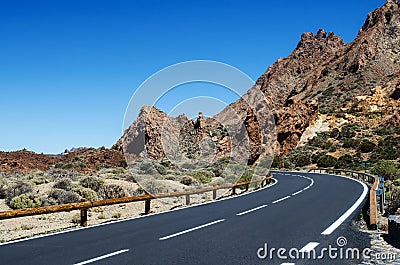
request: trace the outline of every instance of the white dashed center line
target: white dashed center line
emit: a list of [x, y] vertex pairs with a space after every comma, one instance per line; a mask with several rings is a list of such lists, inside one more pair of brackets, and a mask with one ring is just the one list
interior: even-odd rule
[[104, 255], [88, 260], [84, 261], [74, 264], [75, 265], [83, 265], [91, 263], [104, 259], [120, 254], [124, 253], [129, 251], [129, 249], [124, 249], [108, 254]]
[[237, 214], [235, 215], [239, 216], [246, 215], [244, 214], [250, 213], [257, 210], [267, 207], [269, 205], [261, 205], [261, 206], [245, 211]]
[[219, 220], [202, 225], [189, 229], [176, 233], [163, 237], [162, 237], [158, 240], [162, 241], [165, 240], [181, 235], [194, 231], [200, 229], [216, 224], [221, 222], [225, 221], [225, 219], [221, 219]]

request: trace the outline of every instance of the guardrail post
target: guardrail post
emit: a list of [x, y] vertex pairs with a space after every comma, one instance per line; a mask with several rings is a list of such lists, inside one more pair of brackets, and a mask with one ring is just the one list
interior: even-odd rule
[[232, 195], [236, 195], [236, 186], [233, 186], [232, 189]]
[[249, 189], [249, 184], [246, 184], [245, 187], [245, 188], [246, 193]]
[[217, 190], [213, 190], [213, 200], [216, 200], [217, 196]]
[[145, 201], [145, 214], [149, 214], [150, 212], [151, 201], [152, 200], [148, 199], [146, 200]]
[[186, 205], [190, 205], [190, 195], [185, 195], [186, 199]]
[[82, 209], [80, 211], [80, 225], [84, 227], [86, 227], [88, 224], [88, 213], [87, 215], [88, 209], [86, 208]]

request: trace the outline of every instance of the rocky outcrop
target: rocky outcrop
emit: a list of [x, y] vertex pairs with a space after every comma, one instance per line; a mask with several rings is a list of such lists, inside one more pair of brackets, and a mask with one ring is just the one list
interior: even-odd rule
[[[369, 100], [364, 102], [368, 107], [370, 111], [381, 111], [387, 125], [398, 125], [398, 89], [391, 90], [393, 80], [400, 80], [400, 4], [396, 1], [387, 1], [385, 5], [370, 13], [355, 40], [347, 44], [332, 32], [327, 33], [321, 29], [315, 34], [309, 32], [302, 35], [300, 41], [294, 51], [286, 58], [280, 59], [271, 66], [267, 70], [256, 82], [254, 89], [262, 91], [269, 107], [256, 113], [253, 108], [249, 106], [243, 98], [233, 103], [229, 106], [236, 114], [237, 118], [236, 122], [244, 123], [241, 130], [245, 129], [249, 147], [249, 163], [253, 164], [262, 156], [266, 155], [266, 141], [276, 155], [286, 155], [295, 149], [303, 133], [317, 117], [318, 113], [335, 113], [352, 107], [355, 98], [366, 96]], [[159, 114], [159, 118], [146, 123], [146, 132], [143, 137], [149, 155], [156, 159], [164, 156], [160, 147], [159, 135], [156, 129], [166, 120], [173, 121], [169, 117]], [[196, 137], [184, 137], [186, 152], [191, 148], [195, 149], [199, 142], [207, 136], [207, 130], [213, 131], [212, 126], [219, 126], [199, 115], [198, 120], [184, 125], [183, 135], [192, 128], [197, 126]], [[265, 131], [269, 125], [263, 121], [271, 119], [267, 115], [274, 115], [276, 126], [276, 138], [274, 143], [264, 138], [271, 138], [272, 133], [267, 137]], [[216, 116], [218, 120], [223, 120], [229, 111], [225, 110]], [[228, 140], [223, 138], [215, 142], [219, 149], [224, 149], [219, 142], [224, 143]], [[144, 126], [139, 122], [135, 122], [135, 126]], [[235, 148], [232, 143], [226, 147]], [[229, 151], [219, 151], [221, 155]], [[139, 137], [139, 133], [135, 132], [135, 137]], [[268, 113], [263, 116], [262, 112]]]

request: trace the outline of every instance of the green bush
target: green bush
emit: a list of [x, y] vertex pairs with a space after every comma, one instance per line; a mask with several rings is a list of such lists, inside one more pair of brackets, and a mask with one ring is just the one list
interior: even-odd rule
[[162, 175], [167, 175], [167, 171], [163, 165], [156, 163], [154, 163], [154, 166], [158, 173]]
[[336, 151], [336, 148], [331, 141], [327, 140], [322, 146], [323, 149], [327, 151], [334, 152]]
[[71, 223], [76, 224], [80, 224], [80, 214], [78, 213], [74, 215], [71, 219]]
[[215, 177], [214, 173], [210, 171], [202, 170], [200, 170], [193, 173], [192, 172], [192, 177], [196, 179], [199, 182], [203, 184], [206, 184], [212, 181], [212, 178]]
[[153, 162], [149, 160], [145, 160], [140, 164], [139, 169], [145, 173], [146, 174], [156, 174], [158, 172], [155, 167], [153, 163], [151, 163]]
[[225, 169], [229, 163], [230, 162], [230, 158], [228, 157], [224, 157], [222, 158], [221, 158], [217, 161], [209, 166], [209, 167], [216, 177], [218, 177], [222, 175]]
[[196, 168], [196, 166], [194, 164], [190, 163], [184, 163], [180, 166], [184, 169], [187, 169], [192, 170]]
[[332, 167], [336, 166], [337, 163], [337, 159], [334, 157], [330, 155], [323, 155], [318, 159], [317, 164], [318, 167], [324, 167], [322, 168]]
[[245, 172], [242, 175], [238, 181], [240, 184], [240, 182], [244, 182], [251, 181], [254, 175], [254, 169], [252, 168], [247, 168]]
[[81, 199], [81, 198], [77, 193], [70, 191], [65, 191], [67, 190], [53, 188], [50, 192], [49, 197], [54, 199], [58, 204], [62, 204], [79, 202]]
[[311, 159], [312, 163], [317, 164], [320, 158], [326, 154], [325, 152], [318, 152], [314, 154], [311, 156]]
[[281, 168], [282, 164], [283, 158], [278, 156], [275, 156], [272, 163], [271, 167], [274, 168]]
[[189, 176], [184, 176], [180, 182], [181, 184], [189, 186], [190, 185], [197, 182], [196, 181], [194, 178], [193, 178]]
[[104, 199], [120, 198], [128, 196], [127, 192], [124, 189], [124, 188], [118, 185], [114, 184], [103, 185], [98, 191], [97, 194], [99, 198]]
[[327, 132], [323, 132], [321, 133], [317, 133], [317, 135], [309, 140], [308, 143], [309, 145], [321, 148], [324, 148], [324, 146], [328, 140], [329, 138], [329, 134]]
[[373, 151], [376, 145], [370, 141], [366, 139], [364, 139], [360, 144], [358, 147], [358, 150], [362, 153], [369, 153]]
[[338, 138], [338, 137], [340, 133], [338, 128], [333, 128], [330, 133], [330, 137], [332, 138], [336, 138], [334, 139]]
[[63, 162], [59, 162], [57, 163], [56, 163], [54, 167], [57, 169], [63, 168], [64, 164]]
[[53, 186], [53, 188], [64, 189], [62, 190], [70, 191], [72, 187], [72, 183], [71, 179], [67, 178], [63, 178], [58, 180], [57, 180]]
[[339, 135], [341, 139], [350, 138], [352, 138], [356, 136], [356, 131], [358, 127], [358, 125], [352, 124], [347, 124], [343, 126], [342, 125], [341, 131]]
[[79, 195], [83, 198], [89, 201], [93, 201], [98, 200], [98, 198], [97, 193], [93, 190], [89, 188], [79, 187], [77, 187], [73, 189], [73, 192], [77, 193]]
[[388, 208], [388, 214], [396, 214], [397, 212], [400, 207], [400, 188], [398, 187], [394, 187], [391, 193], [389, 204], [387, 208]]
[[360, 164], [361, 157], [358, 152], [357, 154], [353, 155], [345, 154], [340, 157], [339, 158], [336, 165], [336, 168], [345, 169], [356, 169], [358, 168]]
[[0, 177], [0, 199], [4, 199], [6, 196], [6, 190], [7, 184], [6, 180], [2, 177]]
[[172, 162], [166, 158], [162, 158], [164, 159], [161, 159], [160, 164], [165, 167], [168, 168], [173, 166]]
[[400, 178], [395, 180], [394, 179], [393, 184], [396, 186], [400, 186]]
[[95, 191], [98, 191], [104, 184], [104, 180], [98, 177], [93, 176], [89, 176], [84, 178], [80, 181], [80, 183], [83, 187], [91, 189]]
[[13, 198], [25, 193], [29, 193], [32, 192], [32, 185], [29, 183], [19, 180], [7, 186], [6, 185], [5, 195], [6, 203], [8, 204], [11, 200]]
[[299, 154], [297, 155], [296, 155], [291, 159], [294, 163], [296, 167], [303, 167], [309, 165], [311, 162], [311, 157], [309, 155], [303, 154]]
[[126, 160], [121, 160], [120, 159], [119, 164], [118, 166], [123, 168], [127, 168], [128, 166], [128, 164]]
[[11, 199], [10, 203], [9, 201], [9, 206], [13, 209], [17, 209], [32, 208], [41, 206], [42, 203], [41, 198], [39, 195], [30, 193], [25, 193]]
[[393, 161], [380, 160], [370, 169], [371, 173], [385, 178], [391, 180], [399, 179], [400, 177], [400, 169], [396, 167], [396, 165]]
[[384, 127], [379, 127], [375, 129], [374, 128], [374, 133], [381, 136], [386, 136], [392, 134], [392, 130], [390, 128]]
[[72, 180], [76, 180], [77, 179], [77, 175], [75, 172], [58, 168], [52, 168], [48, 171], [48, 175], [53, 179], [68, 178]]
[[386, 138], [380, 141], [379, 141], [378, 145], [374, 148], [373, 152], [371, 155], [371, 159], [376, 161], [379, 160], [395, 160], [399, 158], [400, 156], [400, 137], [391, 136], [387, 136]]
[[360, 144], [360, 140], [351, 138], [346, 138], [344, 139], [343, 139], [342, 143], [342, 147], [345, 148], [349, 148], [356, 149], [358, 148]]
[[74, 167], [82, 169], [85, 168], [87, 168], [87, 165], [85, 163], [81, 162], [76, 162], [74, 165]]
[[386, 11], [385, 14], [385, 18], [388, 24], [391, 20], [393, 15], [391, 11]]

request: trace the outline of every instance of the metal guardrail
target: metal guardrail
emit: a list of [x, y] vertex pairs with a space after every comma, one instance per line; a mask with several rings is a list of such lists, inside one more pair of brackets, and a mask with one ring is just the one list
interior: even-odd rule
[[151, 200], [163, 198], [186, 196], [186, 205], [190, 205], [190, 195], [198, 194], [211, 191], [213, 192], [213, 200], [215, 200], [217, 196], [217, 190], [224, 189], [232, 189], [232, 194], [236, 194], [236, 189], [240, 187], [245, 187], [245, 190], [248, 191], [250, 184], [261, 183], [261, 187], [266, 186], [271, 180], [273, 176], [269, 175], [262, 179], [230, 184], [208, 187], [196, 190], [190, 190], [181, 192], [165, 193], [152, 195], [148, 194], [119, 198], [91, 201], [86, 201], [75, 203], [40, 207], [6, 211], [0, 212], [0, 220], [22, 217], [61, 212], [76, 210], [80, 210], [80, 226], [88, 226], [88, 209], [94, 207], [104, 206], [134, 202], [145, 201], [145, 210], [144, 214], [150, 214]]
[[[326, 172], [324, 173], [332, 174], [330, 173], [342, 175], [342, 173], [349, 177], [355, 178], [366, 183], [370, 187], [369, 202], [369, 218], [370, 216], [369, 225], [371, 230], [377, 230], [378, 223], [377, 218], [378, 213], [377, 202], [377, 196], [381, 196], [380, 200], [382, 205], [385, 199], [383, 198], [384, 194], [377, 195], [378, 186], [380, 181], [379, 182], [379, 177], [373, 175], [368, 173], [361, 172], [349, 170], [339, 169], [315, 168], [308, 171], [309, 172], [313, 171], [314, 173], [318, 171], [321, 173]], [[381, 207], [383, 211], [383, 205]]]

